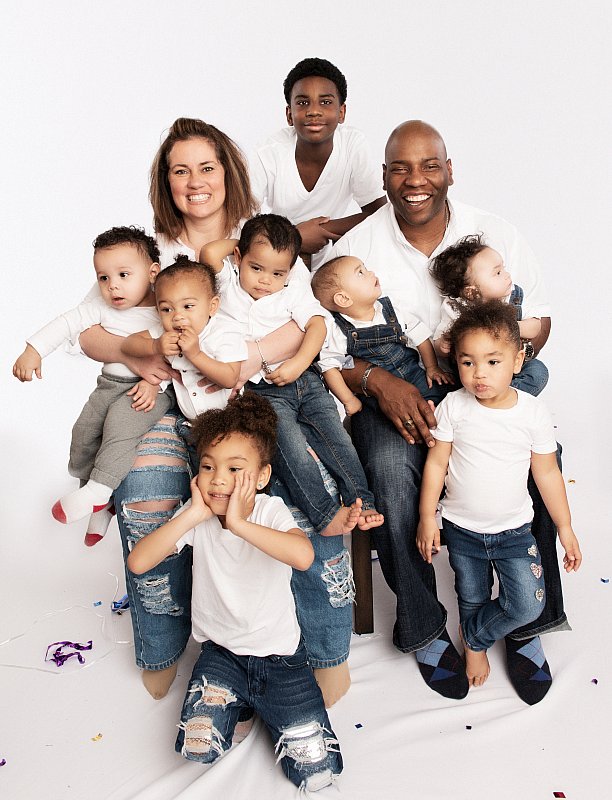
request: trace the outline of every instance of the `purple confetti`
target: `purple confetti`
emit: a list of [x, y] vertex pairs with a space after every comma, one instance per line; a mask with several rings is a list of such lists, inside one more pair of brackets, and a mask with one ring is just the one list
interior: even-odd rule
[[4, 766], [6, 763], [6, 759], [2, 758], [0, 761], [0, 767]]
[[470, 730], [473, 728], [471, 727], [473, 726], [469, 725], [464, 726], [466, 727], [466, 730]]
[[[79, 651], [91, 650], [93, 646], [92, 640], [89, 640], [87, 644], [83, 644], [67, 641], [60, 641], [52, 643], [48, 646], [45, 657], [45, 661], [53, 661], [60, 668], [66, 661], [75, 655], [81, 665], [86, 661]], [[65, 647], [69, 647], [74, 648], [73, 652], [63, 652]], [[49, 649], [58, 645], [51, 655], [49, 655]]]
[[358, 724], [355, 724], [355, 728], [359, 729], [363, 727], [364, 726], [360, 723], [356, 723]]
[[597, 678], [593, 678], [591, 681], [591, 683], [596, 685], [598, 684], [598, 680]]

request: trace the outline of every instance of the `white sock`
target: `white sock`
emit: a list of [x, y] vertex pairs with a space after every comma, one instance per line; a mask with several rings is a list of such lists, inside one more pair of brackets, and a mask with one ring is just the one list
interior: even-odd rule
[[84, 486], [64, 496], [53, 506], [52, 513], [59, 522], [71, 523], [87, 516], [100, 509], [108, 503], [113, 490], [109, 487], [90, 479]]

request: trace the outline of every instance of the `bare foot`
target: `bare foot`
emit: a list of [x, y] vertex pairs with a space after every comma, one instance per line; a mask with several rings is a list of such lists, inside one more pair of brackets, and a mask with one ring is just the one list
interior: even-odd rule
[[472, 651], [466, 644], [462, 632], [461, 627], [459, 627], [459, 636], [464, 647], [466, 664], [466, 673], [470, 687], [482, 686], [490, 675], [490, 667], [486, 650], [480, 651]]
[[362, 502], [361, 498], [357, 498], [355, 502], [349, 506], [342, 506], [335, 515], [326, 528], [321, 531], [321, 535], [326, 537], [346, 534], [351, 532], [357, 524], [360, 518]]
[[315, 678], [321, 690], [326, 708], [330, 708], [332, 706], [346, 694], [351, 684], [348, 662], [346, 661], [336, 666], [313, 669]]
[[177, 664], [176, 662], [164, 670], [150, 670], [144, 669], [142, 675], [142, 680], [145, 687], [150, 694], [156, 701], [166, 696], [175, 678], [177, 671]]
[[361, 512], [357, 525], [359, 529], [364, 531], [373, 528], [378, 527], [384, 523], [384, 515], [378, 512], [374, 509], [369, 509]]

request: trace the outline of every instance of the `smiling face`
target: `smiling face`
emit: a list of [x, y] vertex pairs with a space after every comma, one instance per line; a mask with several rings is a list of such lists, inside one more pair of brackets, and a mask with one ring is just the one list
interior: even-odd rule
[[288, 124], [295, 127], [298, 138], [306, 142], [315, 144], [331, 140], [338, 125], [344, 122], [346, 106], [340, 103], [338, 91], [336, 85], [329, 79], [317, 76], [311, 76], [300, 80], [295, 83], [291, 93], [291, 103], [286, 110]]
[[469, 285], [476, 287], [482, 300], [503, 299], [510, 294], [512, 286], [512, 278], [506, 269], [501, 254], [487, 246], [470, 260], [466, 276]]
[[269, 481], [271, 470], [270, 465], [262, 465], [259, 451], [251, 438], [239, 433], [233, 433], [220, 440], [218, 439], [210, 444], [201, 455], [197, 484], [205, 502], [217, 516], [224, 517], [234, 488], [237, 473], [246, 471], [255, 475], [257, 488], [263, 488]]
[[136, 246], [131, 244], [121, 244], [95, 250], [93, 260], [98, 282], [103, 300], [110, 307], [121, 309], [156, 305], [152, 289], [153, 282], [160, 268], [158, 263], [151, 263], [150, 259], [146, 258]]
[[411, 122], [401, 126], [391, 135], [385, 151], [385, 165], [383, 165], [383, 185], [394, 208], [397, 221], [402, 232], [408, 236], [411, 228], [425, 226], [433, 220], [444, 218], [446, 211], [445, 207], [448, 187], [453, 184], [451, 160], [447, 158], [444, 142], [433, 128], [423, 123]]
[[192, 328], [198, 336], [204, 329], [212, 316], [216, 313], [219, 303], [219, 297], [211, 292], [208, 282], [194, 275], [187, 273], [178, 277], [164, 278], [162, 273], [156, 285], [156, 303], [161, 322], [165, 331], [179, 331], [187, 327]]
[[288, 250], [276, 251], [267, 239], [259, 237], [252, 241], [247, 252], [242, 256], [237, 246], [234, 252], [235, 261], [239, 268], [239, 279], [241, 287], [255, 300], [281, 291], [286, 285], [294, 256], [292, 252]]
[[467, 332], [460, 338], [456, 351], [456, 359], [462, 384], [469, 393], [473, 394], [480, 403], [488, 407], [508, 408], [515, 404], [515, 392], [510, 386], [514, 374], [519, 372], [523, 364], [524, 351], [518, 349], [502, 330], [498, 339], [483, 329], [475, 329]]
[[336, 270], [341, 288], [341, 292], [335, 294], [336, 305], [342, 305], [336, 301], [342, 299], [340, 295], [344, 294], [356, 308], [370, 308], [380, 296], [381, 288], [378, 279], [374, 272], [366, 268], [361, 260], [355, 257], [349, 256], [338, 262]]
[[214, 148], [209, 140], [201, 138], [191, 138], [174, 144], [168, 155], [168, 174], [170, 189], [174, 203], [183, 216], [194, 221], [218, 219], [222, 224], [225, 220], [225, 171], [218, 159]]

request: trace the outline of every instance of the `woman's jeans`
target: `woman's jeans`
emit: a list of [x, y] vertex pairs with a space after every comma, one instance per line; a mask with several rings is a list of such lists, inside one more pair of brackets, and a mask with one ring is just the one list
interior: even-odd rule
[[364, 472], [350, 437], [342, 425], [335, 402], [325, 387], [317, 371], [310, 367], [293, 383], [280, 387], [262, 381], [257, 384], [249, 383], [247, 388], [266, 398], [274, 408], [278, 419], [277, 432], [278, 446], [272, 465], [274, 474], [280, 478], [289, 492], [293, 503], [303, 511], [319, 533], [327, 527], [340, 508], [339, 502], [326, 491], [319, 469], [307, 450], [308, 444], [312, 447], [336, 482], [344, 505], [351, 505], [358, 497], [362, 499], [362, 510], [375, 509], [374, 498], [368, 487]]
[[[385, 580], [396, 596], [396, 619], [392, 639], [398, 649], [408, 652], [420, 649], [438, 637], [446, 625], [446, 611], [437, 598], [433, 566], [423, 560], [416, 547], [419, 495], [426, 450], [423, 445], [409, 445], [380, 410], [375, 398], [362, 398], [363, 410], [351, 418], [353, 439], [377, 502], [377, 510], [385, 515], [384, 525], [371, 530], [378, 553]], [[544, 571], [546, 602], [536, 620], [513, 631], [510, 638], [525, 639], [555, 629], [567, 628], [556, 549], [556, 529], [530, 476], [528, 486], [534, 507], [532, 531], [537, 543]]]
[[302, 643], [293, 655], [260, 657], [235, 654], [210, 641], [203, 643], [199, 658], [194, 667], [183, 707], [175, 749], [189, 760], [210, 764], [230, 748], [236, 724], [253, 710], [260, 716], [271, 734], [285, 774], [298, 787], [314, 791], [332, 783], [333, 777], [342, 772], [342, 759], [337, 741], [324, 706], [322, 695], [313, 675], [305, 648]]
[[[459, 526], [447, 519], [443, 519], [443, 528], [451, 566], [455, 574], [455, 588], [457, 593], [460, 619], [464, 641], [470, 650], [481, 651], [489, 649], [494, 642], [504, 637], [520, 625], [527, 624], [538, 618], [545, 603], [544, 577], [539, 551], [528, 523], [517, 528], [490, 534], [477, 533]], [[493, 582], [493, 569], [498, 576], [499, 598], [490, 599]]]
[[[145, 456], [150, 464], [133, 468], [113, 495], [125, 560], [134, 542], [171, 518], [177, 507], [188, 499], [191, 471], [187, 449], [183, 437], [187, 431], [182, 418], [169, 414], [150, 430], [139, 445], [138, 456]], [[294, 571], [292, 584], [300, 623], [313, 667], [333, 667], [346, 660], [349, 650], [354, 592], [349, 556], [340, 537], [320, 537], [314, 530], [304, 515], [294, 509], [297, 524], [310, 534], [315, 553], [315, 562], [306, 572]], [[191, 630], [190, 618], [192, 551], [188, 546], [179, 554], [171, 556], [143, 575], [137, 576], [125, 569], [127, 591], [130, 601], [136, 662], [140, 667], [152, 670], [164, 669], [176, 661], [186, 646]], [[136, 503], [169, 499], [175, 504], [171, 510], [140, 510], [129, 507]], [[288, 495], [279, 482], [273, 480], [273, 492], [287, 501]], [[333, 481], [323, 469], [325, 485], [335, 491]]]

